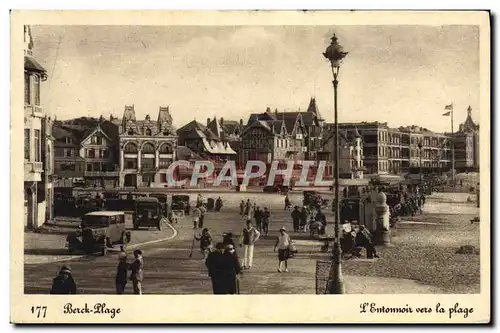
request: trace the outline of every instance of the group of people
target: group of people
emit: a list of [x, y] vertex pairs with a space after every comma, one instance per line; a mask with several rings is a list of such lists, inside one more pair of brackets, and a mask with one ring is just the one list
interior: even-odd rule
[[[142, 295], [143, 267], [144, 263], [143, 262], [142, 251], [137, 248], [134, 252], [134, 260], [130, 264], [127, 260], [127, 254], [122, 250], [118, 256], [119, 260], [115, 278], [115, 282], [116, 294], [124, 294], [126, 286], [129, 280], [132, 281], [133, 293], [138, 295]], [[58, 272], [56, 277], [53, 279], [53, 283], [50, 292], [52, 294], [77, 294], [77, 289], [76, 284], [70, 267], [64, 264]], [[128, 273], [130, 270], [130, 276]]]

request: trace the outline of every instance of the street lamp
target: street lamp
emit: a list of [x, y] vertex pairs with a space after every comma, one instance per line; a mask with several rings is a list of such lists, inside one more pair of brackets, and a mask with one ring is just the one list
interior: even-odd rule
[[418, 144], [419, 152], [419, 170], [420, 186], [422, 186], [423, 179], [422, 174], [422, 150], [423, 146], [422, 141], [421, 139]]
[[335, 166], [334, 170], [335, 192], [335, 225], [334, 223], [335, 238], [333, 252], [333, 264], [334, 266], [330, 277], [329, 294], [341, 294], [345, 293], [345, 288], [343, 280], [341, 264], [340, 231], [340, 205], [339, 200], [340, 196], [339, 179], [339, 135], [338, 118], [337, 97], [338, 77], [341, 61], [349, 52], [344, 52], [343, 48], [338, 42], [335, 33], [331, 39], [331, 43], [323, 54], [326, 59], [328, 59], [331, 65], [333, 77], [334, 97], [334, 110], [335, 132], [334, 158]]

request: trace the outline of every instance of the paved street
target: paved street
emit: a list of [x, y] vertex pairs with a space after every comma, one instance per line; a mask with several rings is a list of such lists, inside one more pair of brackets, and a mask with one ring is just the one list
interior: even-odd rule
[[[466, 220], [478, 214], [474, 204], [466, 204], [464, 198], [457, 198], [452, 195], [436, 194], [434, 198], [429, 198], [425, 208], [426, 214], [403, 221], [396, 229], [392, 247], [378, 248], [381, 258], [377, 260], [358, 259], [344, 261], [347, 293], [450, 293], [457, 292], [470, 293], [479, 291], [479, 256], [453, 254], [460, 245], [479, 245], [479, 224], [472, 225]], [[263, 236], [256, 246], [254, 265], [250, 271], [245, 271], [241, 281], [241, 294], [289, 294], [298, 293], [313, 294], [315, 290], [315, 260], [328, 260], [327, 255], [319, 251], [320, 244], [309, 240], [303, 235], [291, 233], [292, 238], [297, 239], [298, 256], [290, 261], [290, 273], [277, 273], [277, 254], [272, 251], [279, 227], [284, 226], [289, 230], [293, 229], [288, 212], [283, 212], [283, 196], [272, 194], [220, 194], [225, 201], [223, 212], [207, 214], [205, 226], [210, 228], [216, 242], [220, 240], [222, 232], [228, 231], [238, 235], [244, 225], [235, 207], [244, 198], [249, 197], [256, 200], [259, 206], [270, 206], [272, 214], [270, 237]], [[188, 259], [193, 233], [191, 222], [188, 218], [173, 226], [179, 231], [175, 238], [165, 242], [141, 246], [144, 253], [145, 265], [144, 293], [165, 294], [211, 294], [211, 284], [199, 252], [195, 251], [192, 259]], [[70, 265], [80, 293], [93, 294], [114, 294], [114, 277], [117, 261], [116, 254], [112, 253], [105, 257], [85, 257], [65, 262]], [[61, 263], [48, 263], [36, 265], [25, 265], [25, 293], [48, 293], [52, 279]], [[296, 195], [291, 197], [293, 203], [299, 203], [301, 197]], [[332, 213], [326, 212], [328, 221], [333, 221]], [[126, 290], [131, 294], [131, 285]]]

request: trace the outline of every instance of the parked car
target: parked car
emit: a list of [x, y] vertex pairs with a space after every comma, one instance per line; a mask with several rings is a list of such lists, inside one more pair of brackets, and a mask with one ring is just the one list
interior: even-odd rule
[[135, 202], [135, 208], [133, 216], [133, 225], [134, 229], [138, 229], [140, 227], [156, 227], [161, 231], [161, 225], [166, 222], [161, 205], [158, 198], [146, 197], [148, 198], [137, 198]]
[[125, 213], [116, 211], [98, 211], [89, 213], [84, 216], [79, 230], [67, 236], [67, 246], [70, 253], [76, 250], [82, 250], [88, 254], [99, 252], [103, 255], [107, 253], [107, 249], [112, 247], [116, 244], [120, 244], [124, 246], [130, 242], [131, 238], [130, 232], [125, 230]]
[[190, 199], [189, 195], [173, 195], [172, 198], [172, 211], [182, 211], [186, 214], [190, 213], [189, 212], [189, 205]]

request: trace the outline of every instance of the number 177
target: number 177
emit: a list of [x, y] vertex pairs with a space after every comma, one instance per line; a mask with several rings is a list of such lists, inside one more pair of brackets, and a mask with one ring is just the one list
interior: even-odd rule
[[37, 318], [43, 317], [44, 319], [46, 316], [47, 306], [32, 306], [31, 308], [31, 312], [34, 314], [36, 314]]

